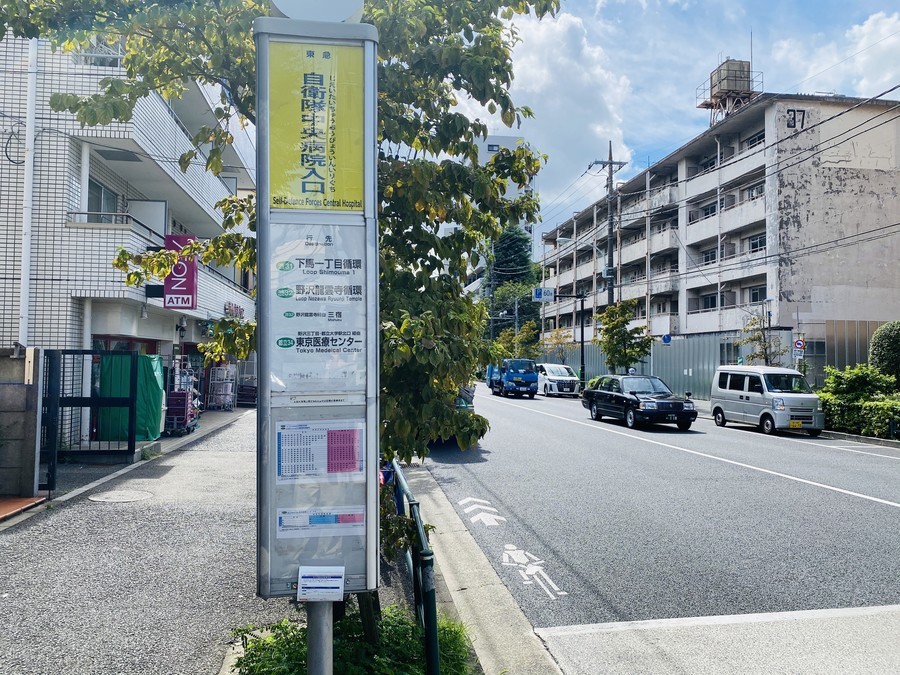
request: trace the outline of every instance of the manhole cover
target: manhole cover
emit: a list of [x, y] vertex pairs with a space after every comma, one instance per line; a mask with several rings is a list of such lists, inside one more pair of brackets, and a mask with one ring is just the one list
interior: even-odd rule
[[121, 490], [119, 491], [113, 491], [105, 492], [89, 496], [88, 499], [97, 502], [131, 502], [144, 500], [154, 496], [150, 492], [135, 490]]

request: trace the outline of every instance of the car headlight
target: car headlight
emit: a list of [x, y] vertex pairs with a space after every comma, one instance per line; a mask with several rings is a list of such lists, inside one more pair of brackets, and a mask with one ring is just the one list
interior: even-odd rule
[[785, 406], [784, 399], [776, 397], [772, 401], [772, 409], [781, 411], [785, 410]]
[[657, 410], [657, 403], [654, 401], [644, 401], [640, 403], [640, 408], [646, 410]]
[[689, 401], [685, 401], [683, 405], [683, 409], [686, 410], [694, 410], [695, 408], [694, 403]]

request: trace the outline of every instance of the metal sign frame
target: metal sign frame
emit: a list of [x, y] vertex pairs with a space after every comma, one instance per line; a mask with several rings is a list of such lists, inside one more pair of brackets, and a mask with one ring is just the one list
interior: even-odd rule
[[[377, 589], [379, 573], [379, 334], [376, 163], [376, 61], [378, 34], [374, 26], [261, 17], [253, 23], [257, 54], [257, 233], [258, 257], [257, 321], [259, 358], [257, 496], [257, 592], [261, 597], [297, 596], [300, 568], [342, 569], [344, 593]], [[305, 166], [312, 129], [317, 135], [327, 127], [318, 158]], [[359, 123], [359, 141], [343, 139], [343, 132]], [[330, 172], [319, 186], [307, 186], [302, 180]], [[279, 182], [278, 195], [273, 196], [273, 173]]]

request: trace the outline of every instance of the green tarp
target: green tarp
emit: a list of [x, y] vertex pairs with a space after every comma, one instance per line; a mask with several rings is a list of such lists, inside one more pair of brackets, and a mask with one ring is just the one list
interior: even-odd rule
[[[157, 355], [139, 355], [138, 360], [138, 371], [136, 399], [136, 441], [154, 440], [159, 438], [163, 420], [164, 386], [161, 357]], [[104, 396], [115, 396], [128, 397], [130, 392], [130, 367], [131, 359], [129, 354], [101, 356], [99, 380], [99, 395]], [[99, 441], [128, 440], [128, 408], [120, 408], [105, 408], [101, 410], [99, 428]]]

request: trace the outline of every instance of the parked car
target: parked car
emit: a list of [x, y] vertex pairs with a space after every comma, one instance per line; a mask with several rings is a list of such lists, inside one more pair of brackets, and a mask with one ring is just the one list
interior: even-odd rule
[[773, 434], [782, 429], [788, 430], [803, 431], [814, 437], [819, 436], [824, 428], [824, 412], [820, 400], [799, 371], [787, 368], [764, 366], [722, 366], [717, 369], [711, 386], [710, 408], [717, 426], [724, 426], [728, 422], [737, 422], [755, 425], [765, 434]]
[[563, 364], [545, 363], [537, 363], [536, 368], [538, 375], [538, 391], [547, 396], [568, 396], [579, 397], [581, 390], [580, 381], [577, 375], [571, 367]]
[[641, 423], [675, 423], [680, 430], [687, 431], [698, 416], [690, 391], [683, 397], [674, 394], [660, 378], [650, 375], [607, 375], [599, 378], [594, 388], [589, 387], [583, 392], [582, 405], [589, 410], [592, 419], [599, 420], [603, 417], [622, 419], [628, 428], [632, 428]]

